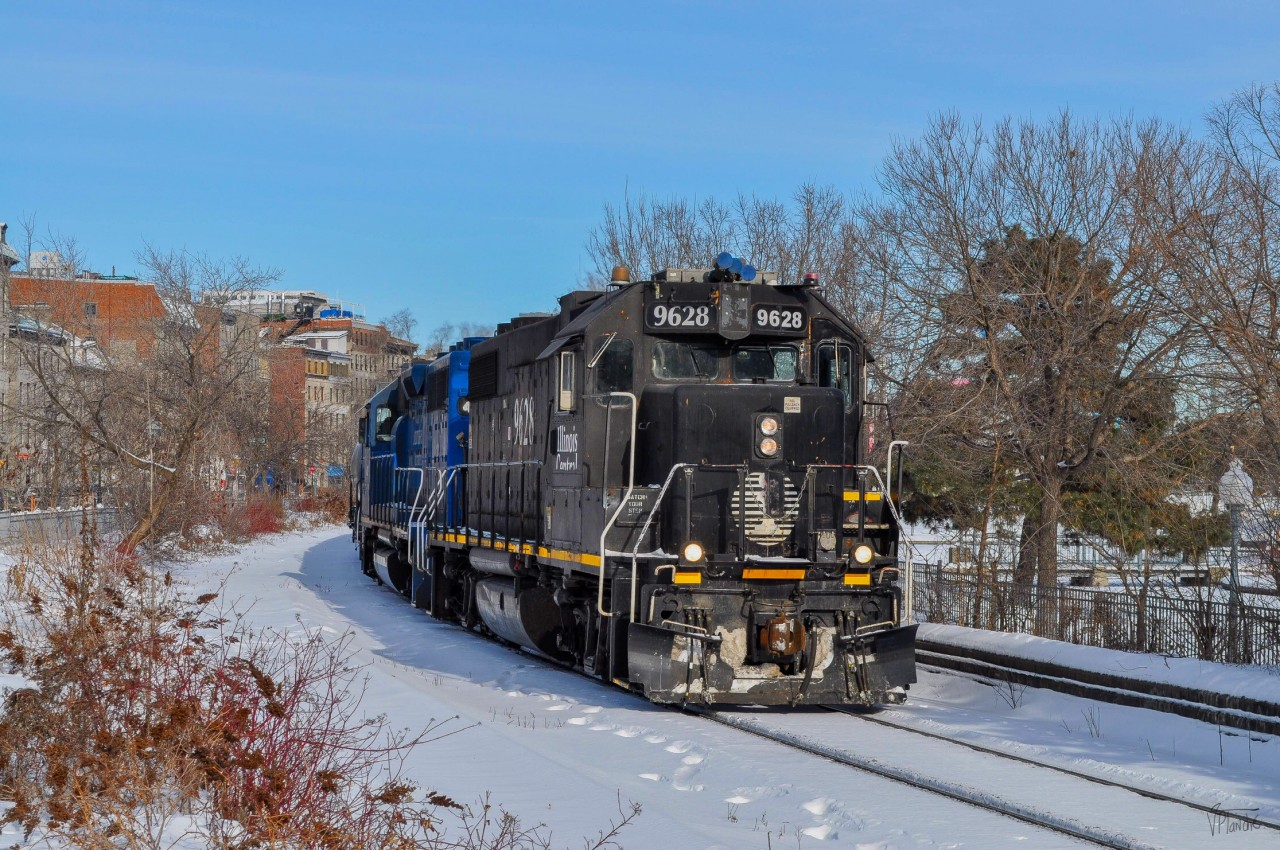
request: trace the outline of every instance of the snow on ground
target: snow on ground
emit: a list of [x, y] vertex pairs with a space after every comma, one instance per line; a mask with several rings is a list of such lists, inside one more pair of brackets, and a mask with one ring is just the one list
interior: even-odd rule
[[992, 651], [1015, 657], [1085, 670], [1093, 670], [1148, 682], [1162, 682], [1276, 703], [1280, 703], [1280, 671], [1254, 666], [1221, 664], [1192, 658], [1177, 658], [1145, 653], [1132, 653], [1067, 643], [1023, 634], [1009, 634], [941, 624], [921, 624], [918, 637], [953, 646]]
[[[434, 621], [361, 574], [347, 530], [333, 526], [269, 538], [224, 556], [182, 566], [176, 572], [201, 592], [226, 580], [228, 598], [241, 600], [251, 623], [282, 629], [323, 628], [335, 636], [351, 631], [352, 645], [370, 678], [363, 711], [386, 714], [399, 726], [418, 728], [447, 717], [453, 734], [421, 747], [411, 757], [407, 772], [422, 785], [467, 802], [486, 794], [530, 824], [544, 821], [553, 829], [555, 847], [576, 847], [618, 817], [618, 797], [643, 804], [643, 815], [620, 836], [624, 847], [675, 850], [962, 848], [1060, 848], [1084, 844], [873, 777], [668, 709]], [[1082, 765], [1160, 790], [1258, 807], [1260, 816], [1280, 817], [1280, 741], [1220, 736], [1216, 728], [1187, 719], [1028, 689], [1007, 699], [990, 686], [962, 676], [924, 673], [906, 706], [886, 711], [883, 716], [1082, 769]], [[1207, 819], [1201, 832], [1185, 835], [1178, 848], [1269, 846], [1276, 833], [1211, 834]], [[851, 736], [876, 736], [878, 727], [839, 717]], [[832, 715], [796, 713], [794, 723], [830, 726]], [[904, 747], [900, 761], [909, 765], [925, 756]]]
[[[985, 684], [975, 678], [946, 671], [921, 671], [921, 681], [912, 688], [908, 702], [880, 713], [886, 720], [1133, 786], [1227, 810], [1248, 810], [1254, 816], [1274, 822], [1280, 821], [1280, 739], [1256, 733], [1249, 734], [1174, 715], [1104, 703], [1033, 688], [1010, 687], [1006, 682]], [[1257, 836], [1271, 843], [1262, 846], [1280, 846], [1276, 832]], [[1219, 846], [1188, 841], [1182, 847]]]

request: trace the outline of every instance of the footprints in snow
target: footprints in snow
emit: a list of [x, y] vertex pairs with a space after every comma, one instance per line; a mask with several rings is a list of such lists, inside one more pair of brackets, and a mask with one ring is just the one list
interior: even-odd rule
[[609, 722], [607, 718], [598, 716], [604, 709], [600, 706], [575, 704], [564, 702], [558, 702], [545, 708], [549, 711], [561, 711], [574, 710], [578, 714], [565, 720], [565, 725], [579, 727], [595, 732], [609, 732], [618, 737], [641, 741], [646, 744], [662, 747], [664, 751], [681, 757], [679, 763], [671, 773], [647, 772], [638, 774], [640, 778], [651, 781], [670, 784], [677, 791], [701, 792], [705, 786], [697, 781], [707, 754], [692, 741], [671, 739], [649, 728], [633, 725], [620, 725]]
[[[797, 834], [820, 841], [839, 839], [839, 830], [861, 831], [867, 825], [857, 816], [844, 810], [840, 801], [827, 797], [818, 797], [799, 804], [799, 810], [813, 817], [816, 822], [806, 827], [793, 822], [790, 826]], [[740, 821], [754, 819], [757, 824], [774, 820], [767, 814], [777, 809], [776, 803], [782, 803], [785, 812], [787, 799], [793, 792], [793, 786], [785, 784], [774, 786], [739, 787], [724, 801], [730, 806], [735, 818]], [[758, 805], [759, 813], [738, 810], [756, 803], [771, 805]], [[877, 847], [881, 845], [867, 845]]]
[[[639, 779], [666, 785], [678, 792], [703, 792], [706, 786], [699, 779], [708, 754], [704, 747], [691, 740], [671, 738], [648, 726], [613, 724], [602, 706], [576, 703], [552, 693], [523, 692], [511, 691], [510, 696], [533, 696], [542, 702], [541, 711], [573, 713], [562, 721], [563, 726], [580, 728], [589, 732], [603, 733], [661, 748], [665, 758], [677, 757], [678, 761], [665, 771], [648, 771], [637, 774]], [[758, 818], [762, 821], [781, 807], [794, 813], [790, 828], [797, 834], [815, 841], [827, 841], [839, 838], [841, 830], [859, 832], [866, 826], [856, 814], [844, 811], [840, 802], [828, 797], [819, 797], [801, 802], [795, 801], [791, 784], [735, 788], [725, 799], [737, 821], [750, 824]], [[794, 815], [799, 815], [800, 824], [795, 822]], [[808, 827], [800, 825], [810, 818]], [[502, 683], [510, 688], [510, 681]]]

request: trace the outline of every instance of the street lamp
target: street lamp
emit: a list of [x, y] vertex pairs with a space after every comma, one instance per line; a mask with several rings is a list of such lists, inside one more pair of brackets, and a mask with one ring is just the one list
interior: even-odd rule
[[1253, 504], [1253, 479], [1245, 472], [1242, 462], [1237, 458], [1233, 458], [1227, 470], [1219, 481], [1218, 489], [1220, 500], [1228, 507], [1231, 536], [1230, 563], [1230, 575], [1231, 591], [1229, 603], [1229, 624], [1230, 638], [1229, 657], [1235, 657], [1238, 642], [1236, 638], [1240, 608], [1240, 587], [1238, 565], [1239, 543], [1242, 511]]

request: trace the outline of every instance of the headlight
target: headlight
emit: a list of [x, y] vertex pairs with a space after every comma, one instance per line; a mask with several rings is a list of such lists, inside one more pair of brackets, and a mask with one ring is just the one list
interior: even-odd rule
[[780, 425], [777, 419], [773, 417], [765, 417], [760, 420], [759, 425], [760, 430], [763, 435], [772, 437], [778, 433]]
[[855, 561], [859, 564], [865, 565], [870, 563], [874, 559], [875, 553], [872, 547], [866, 544], [860, 544], [854, 549], [853, 556]]
[[694, 541], [686, 544], [682, 551], [683, 557], [687, 562], [694, 563], [701, 561], [705, 554], [702, 546]]
[[759, 450], [761, 454], [767, 457], [773, 457], [778, 453], [779, 447], [778, 441], [771, 437], [766, 437], [759, 443]]

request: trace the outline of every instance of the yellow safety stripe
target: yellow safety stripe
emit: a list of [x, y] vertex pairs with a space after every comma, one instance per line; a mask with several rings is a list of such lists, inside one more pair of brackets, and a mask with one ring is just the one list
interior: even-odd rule
[[[448, 533], [440, 536], [430, 536], [429, 540], [434, 543], [450, 543], [483, 547], [520, 554], [531, 555], [535, 553], [534, 546], [518, 541], [495, 540], [474, 535]], [[573, 562], [586, 566], [599, 568], [601, 559], [598, 555], [538, 546], [535, 552], [541, 558]], [[806, 569], [745, 568], [742, 574], [744, 580], [803, 580], [806, 576]], [[702, 584], [702, 573], [694, 571], [676, 571], [673, 578], [674, 584]], [[871, 577], [869, 573], [847, 573], [843, 579], [844, 585], [859, 586], [871, 586]]]
[[[862, 494], [858, 491], [845, 491], [843, 497], [844, 501], [862, 501]], [[865, 501], [878, 501], [882, 500], [882, 493], [878, 492], [867, 492], [865, 495]]]
[[535, 549], [531, 544], [518, 541], [497, 540], [476, 535], [448, 533], [443, 535], [433, 535], [429, 538], [431, 542], [438, 543], [446, 542], [461, 545], [477, 546], [527, 555], [537, 554], [541, 558], [568, 561], [598, 568], [600, 564], [600, 557], [594, 554], [574, 552], [567, 550], [553, 549], [541, 545]]
[[745, 568], [742, 573], [743, 579], [769, 579], [802, 580], [806, 575], [806, 569], [777, 569]]

